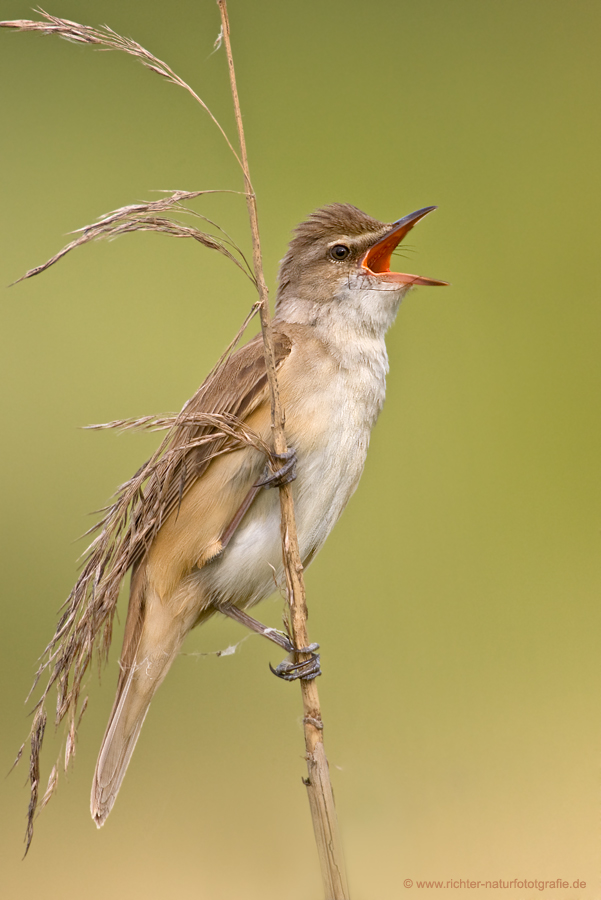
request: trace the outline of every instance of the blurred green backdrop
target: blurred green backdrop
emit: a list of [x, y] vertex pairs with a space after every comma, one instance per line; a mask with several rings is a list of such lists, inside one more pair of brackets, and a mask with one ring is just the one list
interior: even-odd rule
[[[320, 204], [345, 200], [389, 222], [428, 203], [441, 207], [412, 233], [406, 269], [453, 282], [445, 291], [418, 289], [405, 302], [389, 341], [391, 364], [388, 394], [359, 491], [308, 576], [311, 636], [322, 644], [324, 676], [320, 681], [327, 739], [354, 900], [413, 895], [403, 879], [581, 879], [587, 889], [548, 892], [550, 897], [599, 898], [600, 624], [600, 302], [598, 285], [600, 7], [592, 2], [443, 0], [325, 3], [231, 2], [233, 40], [270, 286], [293, 226]], [[221, 353], [254, 299], [249, 284], [227, 261], [201, 248], [155, 235], [136, 235], [82, 249], [40, 277], [2, 292], [2, 651], [2, 771], [7, 771], [29, 727], [23, 702], [60, 605], [73, 583], [88, 517], [146, 457], [155, 438], [84, 432], [81, 424], [180, 408]], [[299, 689], [271, 678], [266, 665], [278, 655], [265, 641], [250, 637], [231, 658], [181, 656], [154, 702], [116, 808], [101, 833], [91, 823], [87, 802], [94, 762], [113, 697], [120, 633], [100, 688], [94, 672], [74, 768], [39, 820], [30, 856], [22, 863], [26, 763], [2, 783], [1, 896], [262, 899], [320, 897], [321, 891], [304, 788]], [[1, 285], [6, 285], [63, 246], [65, 233], [157, 189], [241, 188], [241, 179], [214, 126], [186, 95], [120, 53], [100, 53], [50, 37], [2, 33]], [[129, 3], [107, 0], [54, 0], [51, 13], [133, 36], [191, 82], [233, 135], [224, 53], [210, 53], [220, 25], [213, 0]], [[218, 197], [196, 203], [248, 247], [245, 209], [240, 198]], [[235, 624], [215, 622], [190, 637], [187, 654], [216, 650], [243, 637]], [[2, 0], [3, 19], [30, 16], [29, 3]], [[264, 603], [260, 617], [278, 626], [282, 601]], [[540, 891], [506, 890], [506, 897], [542, 896]], [[44, 783], [55, 756], [49, 734]], [[456, 890], [453, 896], [490, 896], [490, 891]]]

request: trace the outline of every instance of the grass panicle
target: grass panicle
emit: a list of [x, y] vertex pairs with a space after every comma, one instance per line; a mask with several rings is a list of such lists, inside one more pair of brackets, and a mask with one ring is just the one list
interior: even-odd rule
[[[30, 846], [39, 797], [40, 759], [47, 717], [46, 707], [52, 690], [57, 690], [54, 722], [57, 727], [67, 716], [69, 722], [64, 757], [65, 771], [74, 755], [78, 728], [87, 705], [87, 698], [80, 702], [85, 677], [96, 652], [100, 664], [106, 661], [112, 637], [112, 629], [121, 587], [129, 569], [143, 556], [166, 517], [194, 482], [192, 455], [200, 449], [204, 466], [216, 456], [250, 446], [265, 454], [271, 465], [277, 465], [271, 448], [243, 422], [232, 415], [210, 414], [198, 411], [203, 393], [220, 372], [258, 310], [257, 301], [207, 379], [178, 415], [147, 416], [87, 426], [94, 430], [104, 429], [166, 431], [166, 436], [155, 453], [131, 478], [118, 488], [112, 502], [101, 511], [101, 519], [85, 534], [94, 538], [84, 554], [81, 574], [63, 606], [56, 630], [40, 659], [30, 696], [45, 677], [45, 684], [35, 705], [30, 735], [30, 798], [26, 839], [26, 853]], [[47, 804], [58, 785], [58, 761], [52, 770], [41, 808]], [[23, 746], [14, 762], [16, 766], [22, 754]]]
[[[90, 242], [105, 239], [113, 239], [123, 234], [141, 231], [154, 231], [167, 234], [179, 238], [191, 238], [207, 248], [219, 252], [232, 262], [256, 285], [254, 273], [243, 252], [224, 230], [213, 221], [184, 205], [182, 201], [218, 191], [198, 191], [190, 192], [178, 190], [166, 197], [158, 200], [127, 205], [100, 216], [97, 222], [78, 229], [71, 233], [79, 235], [45, 262], [29, 270], [17, 280], [15, 284], [46, 271], [71, 251]], [[173, 210], [200, 219], [218, 230], [221, 234], [215, 235], [201, 230], [193, 226], [185, 225], [174, 219], [158, 215], [157, 213]]]
[[47, 35], [56, 35], [70, 42], [92, 45], [102, 50], [120, 50], [136, 58], [148, 69], [161, 76], [171, 83], [186, 90], [209, 116], [224, 138], [228, 147], [242, 169], [242, 164], [238, 155], [221, 125], [207, 105], [191, 87], [164, 62], [134, 40], [122, 36], [106, 25], [95, 27], [89, 26], [51, 15], [41, 8], [36, 8], [43, 20], [8, 20], [0, 21], [0, 27], [7, 28], [23, 32], [37, 32]]

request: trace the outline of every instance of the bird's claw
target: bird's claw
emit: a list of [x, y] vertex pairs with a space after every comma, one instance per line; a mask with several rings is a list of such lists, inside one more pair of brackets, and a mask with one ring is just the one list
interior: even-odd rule
[[267, 467], [265, 476], [260, 481], [255, 484], [255, 487], [263, 487], [272, 488], [279, 487], [296, 479], [297, 475], [296, 468], [297, 460], [296, 451], [291, 448], [286, 453], [278, 454], [273, 454], [275, 458], [285, 463], [274, 472], [270, 472]]
[[282, 661], [278, 666], [274, 668], [269, 664], [270, 669], [273, 674], [282, 679], [288, 681], [293, 681], [299, 679], [312, 680], [322, 674], [320, 664], [320, 655], [314, 652], [319, 648], [319, 644], [313, 643], [307, 647], [296, 648], [294, 653], [310, 653], [310, 659], [296, 663], [292, 663], [287, 660]]

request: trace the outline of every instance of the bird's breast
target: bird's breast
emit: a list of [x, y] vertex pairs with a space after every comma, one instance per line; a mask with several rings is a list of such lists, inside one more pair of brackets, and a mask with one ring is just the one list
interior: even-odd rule
[[[371, 431], [384, 401], [387, 362], [383, 341], [363, 358], [355, 358], [351, 366], [345, 365], [337, 356], [321, 351], [308, 356], [292, 351], [290, 362], [280, 373], [280, 389], [286, 417], [286, 432], [289, 444], [297, 453], [297, 479], [292, 483], [301, 558], [307, 564], [321, 547], [357, 486], [364, 466]], [[202, 580], [209, 579], [211, 595], [246, 606], [251, 605], [275, 590], [274, 577], [279, 583], [282, 578], [279, 495], [277, 490], [265, 489], [256, 498], [221, 558], [202, 570]]]

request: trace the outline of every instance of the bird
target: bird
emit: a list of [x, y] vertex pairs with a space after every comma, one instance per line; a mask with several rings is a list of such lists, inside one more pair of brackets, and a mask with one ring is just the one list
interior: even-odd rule
[[[185, 450], [181, 477], [168, 488], [154, 485], [160, 496], [160, 525], [131, 567], [130, 593], [116, 695], [94, 774], [91, 798], [91, 818], [101, 828], [114, 804], [152, 699], [191, 629], [220, 611], [292, 651], [289, 637], [252, 619], [246, 611], [273, 593], [283, 578], [278, 491], [269, 489], [289, 480], [292, 485], [301, 559], [305, 568], [319, 551], [357, 486], [365, 463], [371, 432], [384, 402], [388, 368], [385, 335], [395, 318], [402, 298], [413, 286], [441, 286], [448, 282], [390, 271], [391, 254], [412, 228], [436, 206], [425, 207], [388, 225], [345, 203], [333, 203], [317, 210], [298, 226], [280, 265], [273, 328], [278, 383], [286, 424], [286, 439], [291, 450], [278, 473], [268, 475], [264, 452], [247, 444], [227, 453], [211, 453], [211, 442]], [[183, 409], [189, 412], [235, 417], [269, 445], [271, 434], [270, 403], [262, 341], [260, 334], [228, 357]], [[274, 671], [287, 679], [319, 675], [316, 653], [311, 652], [312, 671], [284, 663]], [[138, 526], [144, 530], [144, 504], [137, 512]]]

